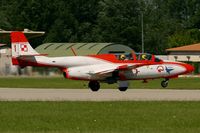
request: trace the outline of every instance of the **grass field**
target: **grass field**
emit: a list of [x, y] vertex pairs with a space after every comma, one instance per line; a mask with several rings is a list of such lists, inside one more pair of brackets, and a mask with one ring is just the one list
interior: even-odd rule
[[[84, 81], [80, 81], [68, 80], [61, 77], [52, 77], [48, 78], [42, 77], [36, 77], [32, 78], [26, 77], [4, 77], [0, 78], [0, 87], [17, 88], [77, 88], [79, 89], [84, 88], [88, 88], [87, 86], [88, 82]], [[180, 78], [178, 79], [174, 79], [170, 80], [169, 84], [168, 89], [200, 89], [200, 78]], [[142, 83], [142, 81], [130, 81], [130, 87], [128, 88], [138, 88], [136, 89], [144, 88], [153, 89], [151, 88], [158, 89], [162, 88], [160, 85], [160, 83], [162, 79], [157, 79], [159, 80], [150, 80], [149, 83]], [[103, 83], [101, 88], [117, 88], [117, 84], [110, 85]]]
[[196, 133], [200, 132], [200, 102], [0, 102], [0, 132], [3, 133], [71, 133]]

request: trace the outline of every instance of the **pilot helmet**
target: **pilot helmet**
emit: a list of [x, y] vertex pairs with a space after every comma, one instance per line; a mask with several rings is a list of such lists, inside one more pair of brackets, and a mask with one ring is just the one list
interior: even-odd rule
[[120, 59], [123, 60], [127, 57], [123, 54], [121, 56], [120, 54]]
[[142, 59], [146, 59], [147, 56], [144, 54], [142, 55]]

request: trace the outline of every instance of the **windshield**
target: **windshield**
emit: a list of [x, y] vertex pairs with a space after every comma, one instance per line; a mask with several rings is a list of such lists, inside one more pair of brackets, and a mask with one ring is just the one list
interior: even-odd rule
[[155, 60], [155, 62], [161, 62], [162, 60], [156, 57]]
[[123, 54], [115, 54], [115, 55], [118, 60], [123, 60], [121, 61], [128, 60], [133, 60], [144, 61], [148, 61], [161, 62], [162, 60], [156, 57], [155, 59], [154, 56], [152, 54], [144, 53], [136, 53], [134, 57], [132, 53], [125, 53]]

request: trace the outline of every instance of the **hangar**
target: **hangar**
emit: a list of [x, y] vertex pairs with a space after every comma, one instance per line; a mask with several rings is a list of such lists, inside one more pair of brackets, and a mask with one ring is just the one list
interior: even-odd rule
[[131, 53], [133, 50], [129, 47], [124, 45], [112, 43], [47, 43], [39, 45], [36, 49], [37, 52], [45, 54], [49, 54], [47, 55], [51, 57], [58, 56], [72, 56], [74, 55], [72, 49], [70, 48], [73, 48], [77, 55], [86, 55], [97, 54], [114, 53], [118, 54], [125, 53]]

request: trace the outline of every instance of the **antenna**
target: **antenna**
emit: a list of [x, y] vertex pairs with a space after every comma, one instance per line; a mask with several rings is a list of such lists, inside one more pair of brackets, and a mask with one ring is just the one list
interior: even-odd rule
[[78, 56], [77, 55], [74, 49], [72, 48], [74, 47], [71, 47], [72, 53], [73, 51], [74, 56]]
[[142, 45], [142, 53], [144, 53], [144, 24], [143, 20], [144, 22], [143, 17], [143, 12], [141, 12], [141, 31], [142, 29], [141, 33]]

